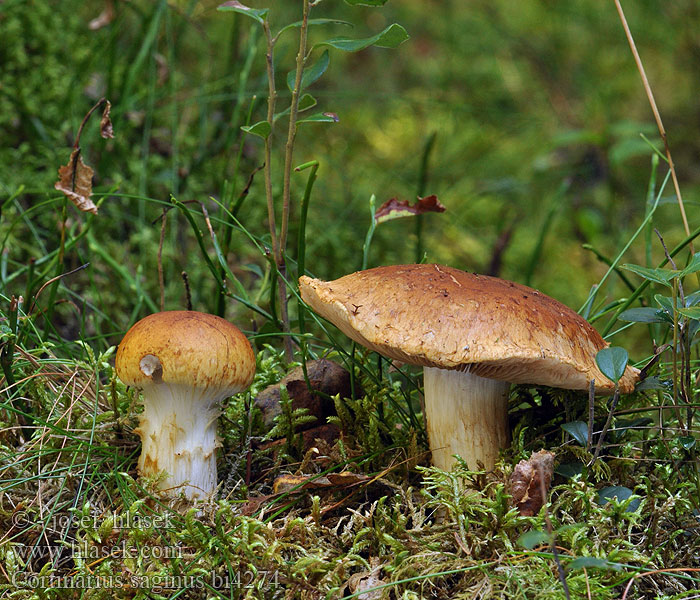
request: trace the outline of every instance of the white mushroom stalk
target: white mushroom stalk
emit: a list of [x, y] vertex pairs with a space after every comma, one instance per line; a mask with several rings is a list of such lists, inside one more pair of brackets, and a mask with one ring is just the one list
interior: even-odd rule
[[425, 367], [423, 371], [425, 403], [425, 422], [431, 448], [433, 465], [448, 471], [454, 462], [454, 455], [459, 455], [471, 469], [476, 469], [479, 461], [490, 468], [497, 462], [500, 450], [509, 444], [508, 415], [508, 394], [511, 384], [503, 381], [484, 378], [465, 371], [447, 370], [434, 367]]
[[151, 315], [135, 324], [127, 333], [119, 346], [115, 363], [117, 374], [123, 382], [141, 390], [144, 408], [136, 431], [142, 440], [142, 451], [138, 463], [139, 475], [156, 478], [160, 493], [170, 496], [182, 495], [190, 500], [211, 498], [217, 486], [216, 448], [220, 445], [215, 430], [222, 400], [247, 388], [255, 373], [255, 356], [246, 338], [234, 325], [216, 316], [192, 311], [170, 311]]
[[141, 474], [162, 476], [158, 483], [159, 489], [172, 495], [182, 492], [187, 498], [206, 497], [213, 493], [217, 484], [216, 449], [220, 444], [217, 435], [217, 419], [220, 414], [219, 402], [225, 398], [220, 395], [214, 396], [181, 384], [160, 384], [142, 388], [144, 410], [139, 419], [139, 426], [135, 430], [142, 440], [142, 448], [138, 463], [138, 469]]

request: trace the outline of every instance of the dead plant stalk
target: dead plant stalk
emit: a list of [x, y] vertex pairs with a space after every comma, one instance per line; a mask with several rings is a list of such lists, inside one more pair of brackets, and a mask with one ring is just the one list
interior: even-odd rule
[[270, 230], [273, 256], [278, 275], [277, 279], [279, 308], [284, 336], [285, 357], [290, 362], [293, 357], [293, 349], [288, 311], [285, 254], [290, 215], [291, 197], [291, 178], [302, 77], [307, 58], [308, 19], [311, 5], [309, 0], [303, 0], [303, 8], [299, 39], [299, 49], [296, 59], [296, 68], [294, 88], [292, 91], [287, 138], [285, 146], [281, 221], [278, 236], [275, 214], [275, 203], [272, 188], [272, 149], [275, 109], [277, 94], [274, 69], [274, 47], [277, 41], [277, 36], [272, 36], [268, 20], [263, 21], [263, 27], [267, 42], [267, 51], [268, 103], [267, 120], [270, 125], [270, 132], [265, 141], [265, 183], [269, 228]]

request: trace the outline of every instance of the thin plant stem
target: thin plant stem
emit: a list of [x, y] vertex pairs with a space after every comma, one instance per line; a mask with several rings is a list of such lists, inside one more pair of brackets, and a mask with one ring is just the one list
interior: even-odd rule
[[167, 208], [163, 207], [162, 212], [163, 210], [160, 236], [157, 257], [158, 278], [160, 291], [160, 310], [164, 312], [165, 298], [165, 286], [162, 259], [162, 253], [166, 229]]
[[618, 386], [616, 385], [608, 416], [604, 426], [599, 436], [593, 456], [590, 464], [595, 463], [600, 453], [604, 439], [609, 429], [620, 395]]
[[[419, 198], [424, 196], [429, 175], [429, 161], [430, 155], [434, 147], [437, 135], [437, 132], [433, 132], [428, 137], [425, 143], [421, 159], [417, 192]], [[415, 218], [415, 233], [416, 239], [415, 262], [420, 263], [423, 259], [424, 252], [423, 239], [423, 215], [419, 214]]]
[[299, 49], [296, 59], [296, 69], [294, 89], [292, 90], [288, 134], [285, 149], [284, 181], [283, 192], [282, 218], [279, 244], [280, 252], [284, 252], [288, 229], [291, 195], [291, 177], [294, 147], [296, 138], [297, 121], [302, 79], [306, 58], [306, 54], [309, 12], [310, 12], [309, 0], [303, 0], [303, 11], [300, 29], [300, 38]]
[[[303, 72], [306, 59], [306, 53], [308, 26], [308, 18], [310, 10], [309, 0], [303, 0], [303, 11], [299, 39], [299, 49], [296, 60], [295, 84], [292, 93], [290, 108], [288, 133], [285, 148], [285, 159], [283, 175], [283, 186], [282, 211], [279, 238], [276, 251], [274, 253], [276, 266], [280, 275], [277, 279], [280, 316], [283, 332], [287, 334], [290, 330], [286, 284], [286, 274], [285, 253], [289, 221], [291, 198], [291, 177], [294, 147], [296, 136], [297, 120]], [[293, 341], [291, 336], [287, 335], [283, 336], [286, 359], [291, 362], [293, 358]]]
[[592, 445], [592, 439], [594, 423], [595, 409], [595, 380], [591, 379], [589, 387], [589, 420], [587, 438], [586, 450], [590, 452]]
[[271, 237], [271, 242], [273, 255], [277, 258], [278, 252], [278, 245], [273, 193], [272, 190], [272, 167], [271, 163], [272, 151], [272, 143], [274, 128], [274, 113], [276, 102], [277, 93], [275, 85], [274, 72], [274, 47], [276, 39], [272, 37], [270, 29], [269, 23], [266, 19], [263, 23], [263, 27], [267, 42], [266, 58], [268, 85], [268, 89], [267, 120], [270, 125], [270, 133], [265, 139], [265, 165], [264, 169], [265, 181], [265, 187], [268, 217], [268, 225]]
[[[623, 10], [619, 0], [615, 0], [615, 4], [634, 58], [658, 128], [659, 132], [664, 144], [665, 152], [669, 166], [674, 187], [686, 235], [690, 237], [690, 231], [682, 197], [671, 154], [666, 132], [648, 80], [641, 60]], [[694, 253], [693, 245], [691, 241], [689, 245], [691, 253]]]

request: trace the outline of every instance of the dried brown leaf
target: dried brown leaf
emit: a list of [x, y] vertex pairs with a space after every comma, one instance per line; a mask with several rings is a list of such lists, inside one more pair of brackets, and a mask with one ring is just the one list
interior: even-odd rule
[[327, 476], [328, 480], [333, 484], [339, 486], [352, 486], [368, 482], [371, 478], [362, 474], [358, 474], [347, 471], [344, 471], [340, 473], [329, 473]]
[[114, 19], [115, 15], [113, 3], [113, 0], [107, 0], [105, 7], [100, 15], [99, 15], [94, 19], [89, 22], [88, 27], [91, 30], [95, 31], [100, 29], [110, 24]]
[[91, 201], [93, 169], [84, 163], [80, 154], [80, 148], [74, 148], [67, 164], [60, 167], [58, 171], [59, 179], [54, 185], [55, 189], [65, 194], [76, 206], [81, 211], [97, 214], [98, 210], [96, 205]]
[[326, 476], [308, 475], [300, 475], [284, 474], [277, 477], [273, 484], [273, 493], [281, 493], [288, 492], [295, 488], [295, 491], [331, 488], [344, 488], [364, 483], [370, 480], [368, 476], [345, 471], [341, 473], [330, 473]]
[[275, 478], [273, 485], [273, 493], [276, 494], [291, 492], [292, 490], [299, 491], [304, 489], [328, 487], [332, 484], [324, 477], [318, 477], [313, 480], [311, 476], [286, 474], [282, 474]]
[[376, 212], [374, 217], [376, 224], [395, 219], [423, 214], [427, 212], [443, 212], [447, 209], [440, 203], [436, 195], [431, 195], [426, 197], [419, 197], [416, 202], [412, 205], [406, 200], [401, 201], [396, 198], [393, 198], [384, 203]]
[[100, 133], [103, 139], [114, 138], [113, 128], [112, 123], [110, 118], [111, 104], [109, 100], [105, 101], [105, 107], [102, 116], [100, 126]]
[[521, 516], [533, 516], [537, 514], [546, 501], [546, 496], [551, 484], [554, 467], [554, 454], [544, 450], [531, 454], [530, 459], [520, 461], [516, 466], [510, 478], [510, 484], [513, 503], [519, 508]]
[[346, 589], [352, 594], [357, 596], [358, 600], [380, 600], [384, 595], [385, 589], [376, 589], [387, 584], [379, 576], [382, 566], [377, 558], [373, 557], [370, 560], [371, 570], [353, 574], [342, 588], [343, 596]]

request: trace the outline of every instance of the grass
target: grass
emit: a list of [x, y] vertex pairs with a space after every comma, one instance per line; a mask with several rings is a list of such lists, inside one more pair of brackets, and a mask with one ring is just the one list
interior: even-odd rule
[[[477, 2], [469, 12], [449, 3], [426, 16], [425, 3], [408, 1], [374, 9], [321, 4], [314, 15], [350, 20], [355, 29], [310, 27], [309, 45], [334, 35], [370, 36], [398, 20], [413, 37], [397, 50], [372, 48], [356, 55], [333, 50], [327, 73], [309, 89], [321, 110], [339, 113], [339, 123], [300, 124], [293, 162], [287, 161], [283, 120], [264, 160], [266, 140], [240, 131], [266, 117], [265, 34], [243, 15], [216, 13], [216, 2], [115, 2], [113, 21], [95, 32], [85, 27], [95, 8], [71, 3], [2, 3], [0, 22], [3, 33], [0, 127], [7, 142], [0, 150], [0, 594], [9, 598], [504, 598], [692, 598], [700, 587], [698, 556], [697, 369], [695, 271], [673, 275], [692, 263], [690, 248], [696, 236], [698, 184], [693, 166], [696, 80], [684, 63], [695, 49], [690, 6], [630, 6], [628, 16], [667, 127], [688, 215], [690, 233], [684, 231], [666, 163], [616, 15], [580, 2], [559, 7]], [[430, 465], [421, 413], [420, 373], [357, 348], [299, 303], [294, 279], [305, 272], [332, 278], [365, 266], [415, 260], [426, 258], [481, 272], [499, 263], [498, 274], [533, 285], [575, 306], [641, 367], [662, 348], [643, 390], [620, 399], [597, 461], [586, 439], [569, 433], [587, 429], [590, 407], [587, 395], [519, 386], [511, 392], [512, 445], [492, 472], [433, 469]], [[221, 420], [220, 491], [213, 503], [193, 508], [162, 499], [137, 473], [139, 397], [113, 375], [113, 349], [131, 323], [162, 306], [194, 308], [224, 315], [241, 326], [257, 350], [258, 372], [250, 391], [227, 400]], [[325, 355], [348, 368], [363, 397], [334, 399], [341, 437], [305, 450], [292, 438], [279, 452], [264, 447], [270, 436], [252, 399], [300, 363]], [[99, 215], [81, 214], [52, 188], [58, 166], [66, 163], [79, 122], [102, 94], [112, 100], [115, 140], [99, 140], [97, 122], [88, 122], [80, 142], [85, 160], [96, 169], [93, 196]], [[542, 447], [557, 453], [557, 467], [548, 505], [533, 517], [521, 517], [510, 501], [508, 479], [516, 463]], [[370, 210], [392, 196], [410, 199], [417, 192], [438, 194], [448, 213], [374, 224]], [[272, 198], [291, 197], [285, 269], [273, 253], [263, 163], [267, 165]], [[291, 102], [285, 76], [295, 67], [298, 40], [292, 32], [276, 45], [279, 111]], [[604, 397], [594, 401], [593, 442], [607, 421], [609, 405]], [[300, 18], [298, 7], [274, 7], [273, 31]], [[277, 420], [276, 431], [290, 432], [308, 418], [290, 409]], [[288, 330], [281, 317], [279, 288], [290, 298]], [[296, 487], [280, 488], [280, 475], [295, 475]], [[284, 354], [284, 339], [294, 339], [292, 362]]]

